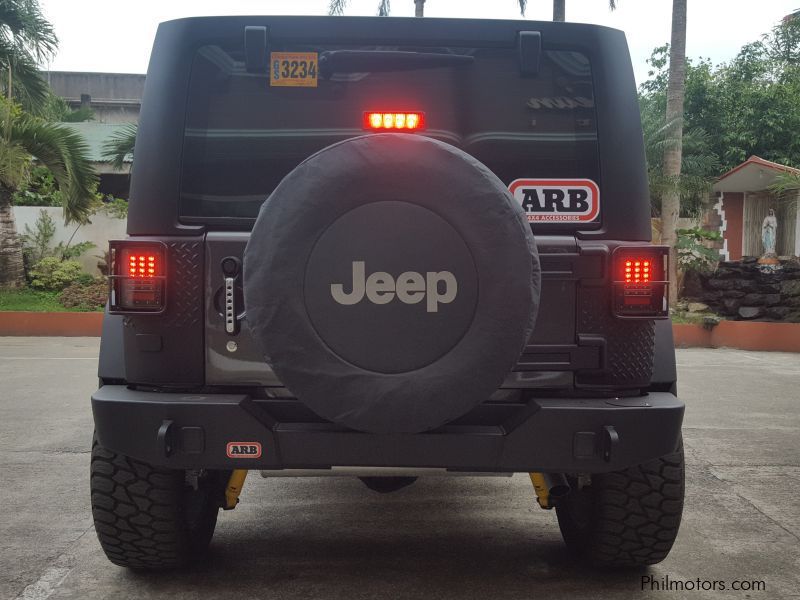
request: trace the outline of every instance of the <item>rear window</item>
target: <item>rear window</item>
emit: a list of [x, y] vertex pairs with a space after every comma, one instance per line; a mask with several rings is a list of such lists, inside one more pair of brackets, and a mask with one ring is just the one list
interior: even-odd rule
[[420, 133], [457, 146], [482, 161], [507, 185], [520, 178], [589, 179], [599, 182], [597, 132], [590, 64], [585, 54], [569, 51], [543, 51], [537, 76], [521, 75], [515, 49], [475, 48], [340, 46], [312, 47], [301, 45], [270, 49], [274, 52], [319, 53], [338, 50], [392, 50], [472, 56], [471, 64], [397, 70], [377, 69], [358, 73], [337, 73], [318, 78], [315, 87], [271, 85], [269, 73], [256, 74], [245, 71], [243, 49], [209, 45], [201, 47], [194, 58], [189, 90], [182, 163], [181, 215], [198, 218], [223, 217], [254, 218], [265, 199], [285, 175], [311, 154], [335, 142], [367, 133], [363, 128], [365, 111], [423, 111], [426, 129]]

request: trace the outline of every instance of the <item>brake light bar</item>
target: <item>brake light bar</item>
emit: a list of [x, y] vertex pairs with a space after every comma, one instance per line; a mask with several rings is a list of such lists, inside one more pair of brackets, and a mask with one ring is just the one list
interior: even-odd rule
[[666, 318], [668, 314], [668, 296], [667, 265], [669, 250], [667, 246], [643, 246], [639, 247], [624, 246], [616, 248], [612, 258], [613, 282], [613, 311], [616, 316], [622, 318]]
[[363, 126], [365, 130], [382, 131], [412, 131], [424, 129], [425, 124], [424, 113], [415, 111], [409, 112], [376, 112], [369, 111], [364, 113], [363, 118]]
[[162, 313], [165, 307], [166, 255], [166, 246], [160, 242], [125, 241], [110, 241], [110, 283], [109, 312], [117, 314], [136, 313]]

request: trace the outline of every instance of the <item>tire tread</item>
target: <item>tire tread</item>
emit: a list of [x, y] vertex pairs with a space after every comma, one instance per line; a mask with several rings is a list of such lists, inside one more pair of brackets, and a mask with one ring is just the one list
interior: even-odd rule
[[594, 476], [588, 491], [579, 492], [589, 494], [589, 522], [579, 527], [570, 513], [570, 504], [557, 508], [559, 524], [569, 549], [599, 566], [638, 567], [660, 563], [669, 553], [679, 530], [684, 500], [684, 457], [682, 441], [676, 452], [621, 471]]
[[192, 549], [187, 531], [183, 524], [182, 499], [184, 485], [183, 472], [156, 467], [105, 449], [93, 438], [91, 458], [90, 479], [92, 513], [98, 538], [107, 557], [113, 564], [134, 569], [162, 569], [178, 567], [186, 564], [192, 556]]

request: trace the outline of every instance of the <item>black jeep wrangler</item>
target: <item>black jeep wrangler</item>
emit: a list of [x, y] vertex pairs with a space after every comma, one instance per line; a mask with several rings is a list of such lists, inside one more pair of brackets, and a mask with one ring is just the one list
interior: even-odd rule
[[650, 209], [637, 97], [626, 41], [622, 32], [590, 25], [521, 21], [304, 17], [187, 18], [160, 25], [147, 77], [131, 184], [127, 239], [111, 242], [112, 274], [99, 365], [100, 387], [91, 398], [95, 424], [91, 469], [92, 508], [99, 540], [111, 562], [136, 569], [183, 565], [208, 548], [220, 508], [234, 508], [247, 471], [304, 475], [323, 472], [360, 475], [370, 488], [389, 492], [428, 472], [530, 473], [541, 507], [555, 507], [565, 542], [578, 555], [598, 565], [645, 565], [665, 559], [678, 531], [685, 491], [681, 426], [684, 404], [676, 398], [675, 358], [667, 307], [666, 248], [651, 245]]

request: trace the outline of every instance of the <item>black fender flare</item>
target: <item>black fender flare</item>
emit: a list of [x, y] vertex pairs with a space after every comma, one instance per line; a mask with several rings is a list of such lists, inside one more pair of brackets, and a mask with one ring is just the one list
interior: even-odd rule
[[103, 319], [99, 354], [98, 375], [102, 386], [105, 381], [112, 380], [118, 381], [126, 379], [126, 374], [124, 348], [124, 317], [120, 315], [110, 315], [106, 306]]
[[653, 371], [651, 377], [649, 390], [657, 391], [668, 391], [677, 396], [677, 375], [674, 339], [671, 319], [660, 319], [655, 321], [655, 338]]

